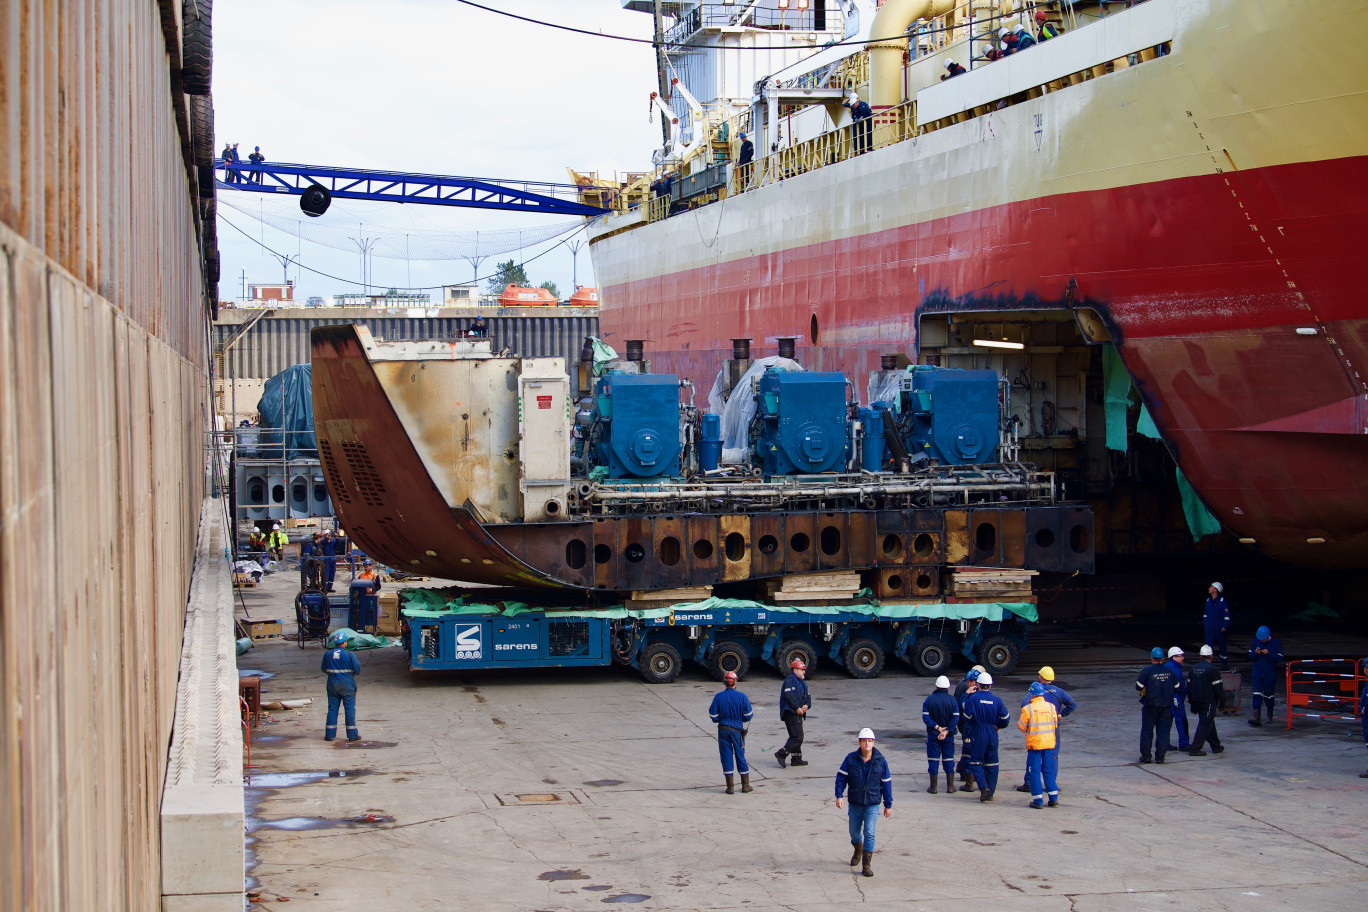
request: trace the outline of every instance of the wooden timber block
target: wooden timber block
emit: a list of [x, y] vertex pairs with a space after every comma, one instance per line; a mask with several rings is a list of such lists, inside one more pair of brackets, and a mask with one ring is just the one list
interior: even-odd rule
[[253, 639], [262, 639], [279, 637], [283, 635], [283, 624], [279, 619], [248, 623], [249, 636]]
[[774, 594], [773, 598], [777, 601], [788, 601], [792, 602], [805, 601], [847, 601], [853, 600], [858, 589], [844, 589], [842, 590], [808, 590], [794, 591], [782, 590]]
[[712, 596], [713, 592], [712, 586], [702, 586], [655, 590], [633, 590], [628, 601], [635, 603], [640, 602], [668, 601], [672, 603], [677, 603], [701, 601]]
[[250, 574], [246, 573], [234, 572], [233, 585], [240, 588], [252, 588], [256, 587], [257, 583]]
[[318, 527], [321, 521], [315, 517], [313, 518], [304, 518], [300, 519], [286, 518], [286, 528], [289, 529], [305, 527]]
[[830, 572], [822, 573], [788, 575], [776, 581], [769, 581], [769, 585], [778, 584], [778, 590], [786, 593], [791, 592], [844, 590], [848, 588], [852, 591], [858, 591], [861, 587], [860, 574], [856, 572]]

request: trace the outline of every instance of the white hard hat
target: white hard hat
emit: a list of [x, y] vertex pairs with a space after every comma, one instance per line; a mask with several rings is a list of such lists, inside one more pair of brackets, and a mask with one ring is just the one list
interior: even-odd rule
[[273, 530], [279, 530], [280, 526], [278, 523], [274, 523], [272, 527]]
[[1222, 582], [1213, 582], [1210, 586], [1210, 588], [1214, 588], [1218, 593], [1223, 593], [1224, 589]]
[[947, 69], [953, 67], [957, 62], [952, 58], [946, 59], [945, 65]]
[[1013, 33], [1011, 29], [1007, 27], [1002, 27], [999, 32], [999, 38], [1004, 38]]
[[950, 685], [949, 678], [943, 675], [937, 678], [935, 682], [935, 687], [938, 689], [948, 689]]
[[1169, 649], [1167, 654], [1169, 658], [1185, 655], [1184, 651], [1181, 647], [1174, 646]]
[[985, 671], [979, 674], [978, 681], [979, 685], [984, 686], [992, 686], [993, 680], [991, 674]]
[[1208, 645], [1203, 645], [1198, 653], [1202, 656], [1212, 656], [1213, 652], [1212, 647]]
[[865, 740], [863, 739], [875, 740], [875, 735], [871, 728], [866, 727], [861, 729], [858, 735], [858, 740]]
[[1018, 22], [1014, 27], [1013, 31], [1019, 33], [1024, 33], [1026, 30], [1024, 25]]

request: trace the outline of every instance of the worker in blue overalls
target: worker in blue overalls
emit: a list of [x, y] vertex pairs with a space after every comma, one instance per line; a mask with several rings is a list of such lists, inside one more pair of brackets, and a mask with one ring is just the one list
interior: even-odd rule
[[1266, 705], [1268, 712], [1268, 722], [1273, 722], [1278, 668], [1283, 659], [1282, 647], [1277, 639], [1273, 638], [1268, 626], [1260, 626], [1256, 632], [1256, 636], [1248, 651], [1249, 658], [1254, 662], [1251, 673], [1252, 699], [1252, 717], [1248, 724], [1255, 726], [1261, 726], [1261, 708]]
[[965, 697], [960, 709], [962, 715], [967, 719], [971, 748], [969, 767], [980, 793], [980, 801], [992, 801], [999, 775], [998, 730], [1006, 727], [1011, 721], [1010, 714], [1004, 702], [990, 690], [993, 682], [992, 675], [985, 671], [978, 676], [976, 692]]
[[[976, 787], [968, 766], [971, 751], [972, 737], [967, 719], [961, 710], [959, 721], [959, 729], [961, 737], [960, 757], [955, 770], [961, 777], [959, 791], [972, 792]], [[977, 677], [986, 670], [980, 665], [974, 665], [957, 686], [953, 694], [957, 707], [962, 707], [964, 697], [977, 691]]]
[[955, 734], [960, 718], [958, 704], [949, 691], [950, 684], [948, 677], [942, 675], [936, 679], [934, 692], [927, 697], [922, 708], [923, 720], [927, 730], [926, 748], [930, 785], [926, 791], [931, 794], [938, 794], [939, 767], [943, 766], [948, 794], [954, 794], [955, 744]]
[[800, 658], [794, 658], [790, 664], [791, 672], [782, 683], [780, 703], [781, 717], [789, 736], [786, 742], [774, 755], [782, 768], [790, 756], [793, 767], [805, 766], [809, 763], [802, 759], [802, 748], [804, 737], [804, 721], [810, 706], [810, 694], [805, 681], [806, 665]]
[[355, 699], [356, 691], [355, 675], [360, 674], [362, 666], [356, 656], [345, 648], [345, 635], [340, 630], [328, 637], [328, 646], [323, 655], [321, 669], [327, 676], [328, 713], [325, 728], [325, 741], [335, 740], [339, 706], [344, 707], [348, 741], [359, 741], [360, 737], [356, 723]]
[[753, 709], [747, 696], [736, 688], [738, 678], [734, 671], [726, 671], [723, 676], [724, 690], [715, 695], [709, 709], [710, 718], [718, 727], [717, 739], [726, 786], [725, 794], [734, 794], [734, 770], [740, 773], [743, 793], [753, 792], [749, 779], [749, 768], [745, 755], [744, 745], [746, 732], [753, 715]]
[[1190, 738], [1186, 710], [1187, 684], [1183, 663], [1186, 655], [1180, 647], [1175, 646], [1168, 649], [1166, 665], [1175, 675], [1175, 689], [1170, 711], [1178, 738], [1177, 748], [1182, 751], [1190, 751]]
[[[1077, 707], [1076, 701], [1065, 691], [1054, 684], [1055, 674], [1052, 666], [1045, 666], [1038, 670], [1038, 683], [1042, 685], [1044, 698], [1055, 707], [1057, 718], [1055, 730], [1055, 742], [1052, 752], [1056, 771], [1057, 770], [1060, 750], [1060, 729], [1062, 725], [1062, 718], [1072, 713]], [[1017, 792], [1032, 793], [1031, 774], [1028, 766], [1023, 784], [1016, 787]], [[1020, 705], [1023, 707], [1028, 706], [1032, 698], [1029, 692]]]
[[[1361, 728], [1365, 746], [1368, 747], [1368, 686], [1364, 686], [1359, 700], [1358, 711], [1361, 721]], [[1368, 658], [1364, 658], [1363, 663], [1363, 675], [1368, 678]], [[1368, 768], [1362, 773], [1358, 774], [1360, 778], [1368, 779]]]
[[1170, 750], [1171, 707], [1176, 687], [1175, 675], [1164, 659], [1164, 651], [1159, 647], [1154, 647], [1151, 652], [1151, 664], [1140, 672], [1135, 683], [1142, 709], [1139, 763], [1146, 764], [1153, 762], [1164, 763], [1164, 756]]
[[325, 530], [322, 537], [321, 550], [325, 564], [325, 575], [324, 586], [327, 592], [332, 592], [334, 588], [334, 579], [336, 571], [336, 553], [337, 543], [334, 538], [334, 533], [330, 530]]
[[1228, 603], [1223, 594], [1223, 583], [1213, 581], [1208, 590], [1208, 597], [1205, 604], [1203, 617], [1204, 637], [1205, 644], [1212, 647], [1214, 653], [1219, 656], [1221, 668], [1228, 668], [1227, 635], [1230, 619], [1230, 611]]

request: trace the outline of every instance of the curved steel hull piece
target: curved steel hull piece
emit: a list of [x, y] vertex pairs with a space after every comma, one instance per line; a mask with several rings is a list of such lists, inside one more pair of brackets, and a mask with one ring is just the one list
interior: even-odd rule
[[355, 325], [320, 327], [311, 332], [315, 431], [330, 493], [342, 527], [370, 555], [391, 567], [418, 574], [503, 586], [556, 586], [566, 584], [524, 563], [491, 537], [468, 507], [449, 507], [420, 457], [367, 356]]

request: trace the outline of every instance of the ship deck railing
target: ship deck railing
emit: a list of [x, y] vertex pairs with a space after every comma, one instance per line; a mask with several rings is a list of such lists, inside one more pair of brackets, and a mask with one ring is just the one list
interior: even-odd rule
[[[874, 109], [871, 132], [866, 142], [857, 142], [857, 130], [867, 129], [861, 124], [847, 124], [758, 158], [744, 166], [734, 166], [725, 189], [680, 202], [662, 196], [637, 201], [644, 204], [645, 222], [652, 222], [738, 194], [757, 189], [935, 131], [1121, 71], [1165, 56], [1172, 50], [1167, 42], [1130, 53], [1019, 91], [1006, 97], [929, 122], [919, 122], [915, 95], [898, 105]], [[959, 40], [970, 54], [969, 67], [980, 68], [996, 62], [973, 56], [974, 37]], [[943, 30], [948, 34], [962, 30], [968, 32], [973, 23], [958, 23]], [[1144, 0], [1111, 0], [1117, 5], [1133, 6]], [[1078, 16], [1073, 21], [1084, 27], [1095, 19]], [[936, 48], [935, 54], [950, 48], [950, 44]], [[1016, 16], [999, 16], [1003, 21]], [[1030, 53], [1039, 46], [1019, 53]], [[622, 210], [636, 207], [623, 205]]]

